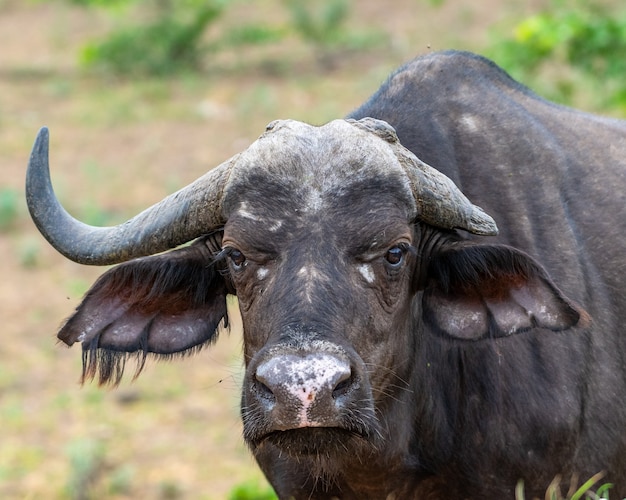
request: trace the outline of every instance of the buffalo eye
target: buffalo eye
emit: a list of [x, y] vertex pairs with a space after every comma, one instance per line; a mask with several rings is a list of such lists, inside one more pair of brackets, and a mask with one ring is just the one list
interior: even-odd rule
[[387, 251], [385, 255], [385, 260], [389, 267], [393, 269], [399, 268], [402, 264], [404, 259], [405, 251], [406, 250], [399, 246], [394, 246]]
[[232, 265], [233, 269], [237, 271], [242, 269], [246, 262], [246, 258], [243, 253], [239, 250], [235, 249], [231, 249], [228, 255]]

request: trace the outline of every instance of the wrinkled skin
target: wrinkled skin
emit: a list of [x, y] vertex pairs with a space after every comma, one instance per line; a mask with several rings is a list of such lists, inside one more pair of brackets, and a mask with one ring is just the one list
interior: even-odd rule
[[[357, 184], [338, 195], [331, 193], [317, 210], [304, 208], [296, 217], [285, 214], [285, 207], [301, 206], [298, 200], [277, 198], [271, 186], [253, 184], [263, 196], [257, 201], [251, 193], [242, 193], [241, 198], [246, 199], [246, 211], [263, 214], [265, 221], [252, 220], [240, 215], [231, 216], [224, 230], [223, 246], [236, 248], [246, 256], [245, 265], [238, 269], [231, 263], [231, 274], [244, 318], [245, 356], [248, 365], [242, 400], [245, 435], [262, 467], [282, 497], [299, 496], [293, 485], [308, 485], [302, 489], [319, 488], [321, 496], [327, 496], [325, 481], [336, 474], [344, 475], [353, 467], [358, 474], [364, 473], [360, 466], [375, 459], [385, 466], [377, 451], [388, 440], [407, 442], [405, 434], [396, 435], [382, 417], [386, 406], [408, 402], [412, 396], [405, 380], [412, 361], [409, 351], [395, 349], [407, 341], [402, 334], [411, 326], [410, 304], [415, 285], [411, 283], [416, 260], [407, 249], [415, 243], [416, 230], [407, 220], [407, 211], [395, 197], [382, 198], [373, 207], [366, 188]], [[343, 353], [353, 368], [351, 387], [344, 406], [336, 417], [324, 406], [309, 410], [309, 420], [324, 422], [332, 431], [319, 427], [302, 428], [297, 405], [283, 410], [281, 432], [275, 432], [277, 415], [266, 414], [255, 378], [256, 368], [264, 361], [280, 353], [327, 351]], [[300, 464], [295, 468], [291, 458], [281, 465], [287, 457], [280, 449], [290, 449], [289, 455], [298, 455]], [[388, 261], [390, 249], [398, 249], [400, 262], [392, 264]], [[365, 474], [358, 489], [370, 487]], [[338, 494], [350, 491], [333, 486]], [[287, 186], [281, 193], [295, 192]]]
[[241, 395], [245, 439], [281, 499], [513, 498], [516, 483], [523, 479], [527, 496], [543, 496], [548, 485], [561, 474], [564, 492], [573, 474], [584, 480], [601, 470], [615, 487], [610, 496], [626, 496], [626, 354], [626, 297], [624, 293], [626, 124], [559, 107], [539, 99], [484, 59], [461, 53], [445, 53], [420, 58], [397, 71], [351, 118], [375, 117], [392, 124], [404, 146], [452, 179], [469, 199], [495, 218], [501, 234], [490, 238], [425, 221], [412, 184], [399, 165], [399, 153], [381, 127], [337, 121], [319, 129], [295, 122], [278, 122], [236, 160], [236, 168], [224, 179], [223, 227], [209, 227], [191, 246], [121, 264], [103, 275], [58, 334], [65, 343], [84, 342], [85, 376], [118, 382], [128, 352], [173, 354], [214, 340], [217, 326], [226, 317], [225, 294], [237, 294], [243, 318], [246, 374]]

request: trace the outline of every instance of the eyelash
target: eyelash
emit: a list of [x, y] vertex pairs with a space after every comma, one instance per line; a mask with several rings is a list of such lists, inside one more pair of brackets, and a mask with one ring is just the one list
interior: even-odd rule
[[[234, 247], [225, 247], [216, 255], [214, 259], [215, 261], [222, 260], [229, 258], [231, 259], [231, 264], [235, 271], [241, 270], [246, 265], [247, 261], [246, 257], [241, 251]], [[239, 263], [235, 262], [239, 260]]]
[[[399, 243], [389, 248], [385, 254], [384, 257], [387, 265], [391, 267], [391, 269], [399, 269], [404, 263], [405, 258], [408, 252], [413, 255], [417, 252], [416, 251], [415, 247], [407, 243]], [[401, 252], [399, 253], [393, 252], [391, 251], [397, 249]], [[388, 257], [392, 257], [393, 261]], [[399, 260], [395, 261], [396, 257]]]

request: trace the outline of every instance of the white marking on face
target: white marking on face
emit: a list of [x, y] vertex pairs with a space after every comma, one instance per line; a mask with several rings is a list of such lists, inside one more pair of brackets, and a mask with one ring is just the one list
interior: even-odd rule
[[361, 264], [358, 266], [358, 270], [365, 280], [370, 284], [374, 282], [375, 278], [375, 276], [372, 267], [368, 264]]
[[283, 221], [278, 219], [276, 220], [275, 220], [270, 224], [268, 225], [267, 229], [272, 232], [276, 232], [277, 231], [282, 227], [283, 223]]
[[257, 270], [257, 277], [259, 280], [263, 280], [268, 276], [269, 272], [268, 268], [262, 267]]
[[249, 211], [246, 203], [242, 202], [236, 212], [239, 216], [258, 222], [262, 221], [259, 217]]
[[312, 293], [315, 288], [315, 283], [324, 281], [326, 278], [318, 269], [312, 266], [303, 265], [297, 273], [297, 275], [301, 280], [300, 290], [302, 291], [305, 300], [310, 303], [312, 302]]
[[312, 295], [311, 297], [312, 286], [311, 273], [307, 266], [303, 266], [298, 272], [298, 276], [303, 280], [303, 284], [301, 288], [303, 292], [305, 300], [310, 303], [312, 302]]
[[298, 272], [298, 276], [303, 279], [312, 284], [316, 280], [320, 281], [324, 279], [324, 274], [320, 273], [318, 269], [314, 267], [304, 265]]
[[323, 205], [323, 194], [320, 189], [313, 188], [309, 191], [308, 196], [307, 204], [304, 208], [304, 211], [307, 212], [317, 213], [322, 209]]

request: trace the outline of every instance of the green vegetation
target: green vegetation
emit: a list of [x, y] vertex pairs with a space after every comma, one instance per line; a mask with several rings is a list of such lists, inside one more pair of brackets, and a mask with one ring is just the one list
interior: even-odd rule
[[[282, 0], [277, 5], [285, 10], [287, 22], [274, 21], [281, 16], [242, 22], [228, 29], [221, 29], [220, 23], [229, 9], [245, 4], [246, 0], [115, 0], [66, 0], [86, 7], [104, 9], [116, 20], [116, 27], [101, 39], [89, 41], [81, 50], [81, 62], [86, 68], [99, 70], [112, 75], [131, 76], [146, 75], [159, 76], [206, 70], [210, 57], [233, 48], [277, 44], [296, 37], [311, 48], [319, 65], [326, 69], [334, 67], [338, 57], [348, 51], [361, 51], [382, 45], [386, 39], [385, 35], [371, 30], [358, 31], [349, 23], [353, 7], [351, 0], [324, 0], [320, 2], [305, 2], [301, 0]], [[589, 108], [626, 110], [626, 58], [622, 57], [626, 50], [626, 8], [611, 6], [601, 0], [567, 2], [563, 0], [550, 0], [544, 9], [505, 28], [500, 25], [495, 28], [491, 44], [484, 52], [514, 76], [550, 99], [567, 104], [576, 102], [579, 94], [588, 95]], [[427, 0], [431, 7], [441, 7], [445, 0]]]
[[[559, 484], [562, 481], [560, 476], [555, 477], [554, 481], [547, 489], [545, 495], [545, 500], [609, 500], [609, 491], [614, 485], [607, 483], [602, 485], [595, 491], [592, 490], [601, 480], [604, 476], [604, 473], [598, 473], [590, 478], [578, 488], [574, 479], [570, 487], [570, 491], [563, 497]], [[524, 487], [522, 480], [517, 485], [515, 492], [515, 500], [525, 500]]]
[[221, 20], [227, 9], [245, 0], [117, 0], [110, 2], [102, 0], [68, 0], [84, 7], [105, 9], [120, 22], [118, 26], [102, 39], [92, 41], [81, 48], [80, 61], [87, 68], [100, 70], [108, 74], [128, 76], [146, 75], [163, 76], [183, 71], [192, 72], [204, 69], [207, 56], [232, 47], [260, 45], [283, 41], [293, 34], [312, 47], [320, 64], [324, 67], [332, 67], [335, 54], [345, 50], [361, 50], [380, 44], [385, 37], [372, 31], [359, 32], [348, 28], [347, 23], [351, 9], [350, 0], [325, 0], [318, 2], [305, 2], [301, 0], [282, 0], [282, 6], [288, 11], [289, 25], [273, 25], [261, 20], [242, 24], [221, 33], [219, 27], [212, 29]]
[[351, 8], [349, 0], [326, 0], [322, 2], [305, 2], [301, 0], [283, 0], [289, 11], [293, 28], [299, 36], [313, 47], [321, 66], [332, 67], [334, 63], [334, 55], [343, 50], [362, 50], [380, 44], [383, 40], [383, 36], [374, 32], [359, 32], [348, 29], [347, 24]]
[[103, 443], [91, 440], [82, 440], [71, 443], [66, 450], [71, 467], [71, 475], [67, 486], [69, 496], [74, 500], [87, 500], [92, 498], [91, 491], [95, 484], [98, 480], [104, 464], [104, 458], [105, 452]]
[[27, 269], [35, 268], [38, 264], [39, 260], [39, 256], [41, 248], [40, 244], [40, 240], [30, 237], [23, 238], [18, 247], [18, 256], [19, 262], [22, 268]]
[[8, 188], [0, 188], [0, 232], [5, 232], [9, 230], [14, 226], [19, 215], [19, 210], [18, 206], [19, 202], [19, 195], [16, 189]]
[[259, 482], [250, 480], [242, 483], [234, 487], [229, 494], [228, 500], [277, 500], [277, 497], [272, 488], [266, 485], [260, 485]]
[[[81, 60], [87, 66], [98, 67], [113, 73], [126, 75], [141, 74], [163, 75], [180, 70], [192, 70], [200, 68], [204, 51], [203, 36], [208, 26], [213, 23], [220, 17], [224, 6], [222, 1], [188, 0], [152, 0], [148, 2], [141, 2], [140, 8], [151, 19], [147, 23], [139, 22], [132, 22], [117, 29], [102, 41], [90, 43], [83, 48]], [[104, 5], [100, 0], [80, 0], [81, 3]]]
[[[567, 2], [563, 0], [552, 0], [547, 9], [524, 19], [514, 26], [511, 34], [497, 33], [491, 47], [486, 53], [511, 73], [514, 78], [524, 81], [552, 99], [567, 104], [571, 103], [576, 92], [585, 87], [593, 97], [593, 106], [602, 109], [616, 108], [626, 112], [626, 10], [623, 6], [610, 8], [599, 1], [586, 1]], [[541, 80], [553, 82], [549, 88]]]
[[323, 46], [327, 46], [339, 43], [342, 38], [342, 28], [349, 13], [349, 4], [348, 0], [331, 0], [319, 3], [317, 10], [308, 3], [303, 2], [300, 0], [284, 0], [291, 14], [293, 25], [303, 38], [316, 45]]
[[87, 500], [118, 495], [127, 495], [131, 490], [133, 475], [133, 468], [123, 465], [114, 468], [107, 461], [105, 444], [101, 441], [89, 438], [74, 441], [68, 445], [66, 452], [70, 465], [70, 475], [67, 487], [68, 497], [72, 500]]

